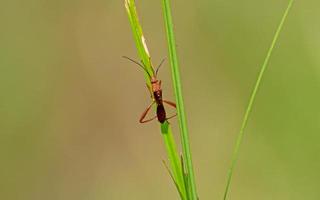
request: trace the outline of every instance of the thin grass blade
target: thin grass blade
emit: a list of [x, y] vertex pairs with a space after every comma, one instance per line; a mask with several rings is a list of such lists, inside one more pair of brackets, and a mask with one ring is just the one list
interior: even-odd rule
[[177, 111], [179, 123], [181, 134], [183, 153], [184, 159], [185, 157], [186, 170], [189, 177], [188, 179], [189, 183], [187, 188], [189, 195], [192, 200], [196, 200], [198, 197], [197, 193], [193, 168], [191, 152], [190, 148], [188, 130], [183, 98], [182, 92], [182, 88], [180, 78], [180, 74], [177, 55], [176, 49], [175, 38], [173, 29], [173, 25], [171, 13], [170, 2], [169, 0], [163, 0], [163, 10], [168, 43], [170, 62], [171, 66], [172, 76], [177, 107]]
[[[146, 82], [150, 87], [150, 76], [147, 74], [154, 75], [154, 70], [153, 70], [149, 51], [147, 47], [145, 39], [143, 35], [141, 26], [139, 22], [135, 4], [135, 0], [125, 0], [125, 5], [129, 20], [132, 30], [135, 42], [138, 52], [140, 58], [144, 67], [145, 67], [148, 72], [145, 72], [145, 78]], [[181, 199], [186, 200], [186, 188], [184, 182], [183, 176], [182, 169], [180, 165], [179, 155], [176, 147], [170, 124], [167, 122], [161, 124], [161, 132], [163, 137], [167, 152], [170, 165], [172, 169], [172, 174], [170, 173], [172, 176], [175, 184], [176, 185], [181, 198]]]
[[176, 187], [176, 188], [178, 191], [181, 199], [184, 200], [185, 198], [180, 188], [173, 175], [171, 171], [170, 170], [170, 169], [164, 160], [163, 159], [163, 163], [165, 167], [166, 168], [168, 173], [169, 173], [169, 175], [174, 183]]
[[223, 199], [226, 200], [231, 182], [232, 177], [237, 160], [238, 159], [240, 146], [242, 142], [244, 134], [244, 131], [247, 125], [248, 119], [251, 112], [252, 108], [255, 98], [260, 86], [261, 81], [271, 56], [273, 50], [278, 39], [280, 33], [282, 29], [283, 25], [292, 6], [294, 0], [290, 0], [278, 27], [274, 36], [272, 42], [262, 66], [260, 71], [249, 101], [248, 105], [245, 112], [241, 127], [237, 138], [232, 157], [231, 165], [228, 172], [226, 186], [224, 194]]
[[154, 73], [151, 62], [150, 55], [142, 29], [140, 24], [139, 21], [134, 0], [125, 0], [125, 6], [128, 16], [130, 24], [132, 29], [133, 35], [138, 52], [139, 57], [143, 65], [145, 66], [148, 73], [145, 73], [145, 78], [147, 83], [150, 87], [150, 78], [148, 74], [153, 75]]
[[168, 156], [174, 177], [176, 182], [180, 189], [183, 199], [186, 199], [187, 194], [186, 193], [186, 188], [184, 182], [183, 171], [180, 164], [179, 154], [178, 154], [174, 139], [170, 125], [168, 122], [164, 122], [166, 123], [161, 124], [161, 130], [165, 144]]

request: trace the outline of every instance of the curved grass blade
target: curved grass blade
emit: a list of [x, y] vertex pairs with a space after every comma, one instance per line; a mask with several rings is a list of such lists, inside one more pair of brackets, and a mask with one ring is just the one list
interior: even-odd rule
[[242, 142], [244, 134], [244, 131], [247, 125], [248, 119], [252, 109], [253, 104], [263, 76], [271, 56], [271, 54], [273, 50], [278, 38], [291, 7], [292, 7], [293, 1], [294, 0], [290, 0], [286, 9], [279, 25], [277, 29], [268, 52], [260, 71], [256, 82], [252, 93], [246, 110], [244, 116], [242, 123], [236, 142], [234, 150], [232, 157], [231, 165], [228, 172], [227, 178], [227, 182], [224, 194], [223, 199], [226, 200], [230, 185], [235, 166], [238, 158], [240, 146]]
[[174, 183], [179, 193], [180, 197], [180, 198], [184, 200], [184, 196], [179, 186], [174, 177], [169, 168], [163, 159], [163, 163], [165, 167], [166, 168], [168, 173], [169, 173], [169, 175]]

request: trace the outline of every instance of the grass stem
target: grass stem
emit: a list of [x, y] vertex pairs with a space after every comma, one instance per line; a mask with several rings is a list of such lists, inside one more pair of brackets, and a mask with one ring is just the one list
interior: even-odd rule
[[[177, 150], [176, 145], [171, 128], [170, 124], [167, 122], [161, 124], [161, 131], [167, 152], [169, 162], [171, 167], [172, 173], [169, 171], [170, 175], [173, 179], [174, 183], [176, 186], [182, 200], [187, 200], [187, 196], [186, 187], [183, 171], [178, 151]], [[145, 79], [148, 86], [151, 86], [150, 80], [150, 76], [154, 76], [154, 71], [152, 67], [149, 50], [148, 50], [145, 38], [143, 35], [142, 29], [138, 19], [138, 17], [134, 0], [125, 0], [125, 5], [131, 27], [139, 57], [144, 67], [148, 71], [145, 74]]]
[[198, 198], [196, 189], [195, 178], [193, 168], [191, 152], [190, 148], [188, 130], [183, 98], [179, 67], [176, 49], [175, 38], [173, 29], [173, 25], [170, 4], [169, 0], [163, 0], [163, 10], [165, 22], [165, 26], [167, 35], [168, 44], [170, 61], [172, 74], [174, 90], [176, 99], [178, 117], [181, 134], [181, 139], [183, 151], [183, 155], [185, 162], [186, 172], [188, 176], [188, 180], [187, 187], [188, 197], [192, 200], [197, 200]]
[[229, 189], [231, 182], [232, 177], [237, 160], [238, 159], [240, 146], [242, 142], [244, 134], [244, 131], [247, 125], [248, 119], [251, 112], [256, 95], [259, 89], [260, 85], [262, 79], [267, 66], [270, 59], [271, 55], [283, 26], [294, 0], [290, 0], [286, 9], [279, 25], [273, 38], [272, 42], [262, 66], [260, 71], [249, 101], [248, 105], [245, 112], [241, 127], [237, 138], [232, 157], [231, 165], [228, 172], [227, 178], [227, 182], [224, 194], [223, 199], [226, 200]]

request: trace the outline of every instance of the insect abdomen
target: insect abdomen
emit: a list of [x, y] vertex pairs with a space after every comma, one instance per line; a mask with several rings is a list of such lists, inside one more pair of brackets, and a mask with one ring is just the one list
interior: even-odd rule
[[164, 123], [166, 120], [166, 113], [163, 105], [161, 104], [160, 103], [157, 107], [157, 116], [158, 120], [160, 123]]

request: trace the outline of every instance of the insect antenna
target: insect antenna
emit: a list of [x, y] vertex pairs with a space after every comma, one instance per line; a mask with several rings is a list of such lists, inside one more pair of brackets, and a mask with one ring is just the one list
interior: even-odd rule
[[124, 58], [136, 64], [142, 68], [148, 75], [151, 80], [151, 75], [150, 74], [142, 64], [126, 56], [121, 56]]
[[157, 76], [159, 70], [163, 63], [164, 63], [165, 59], [165, 57], [160, 63], [156, 70], [156, 74], [155, 72], [156, 76]]

